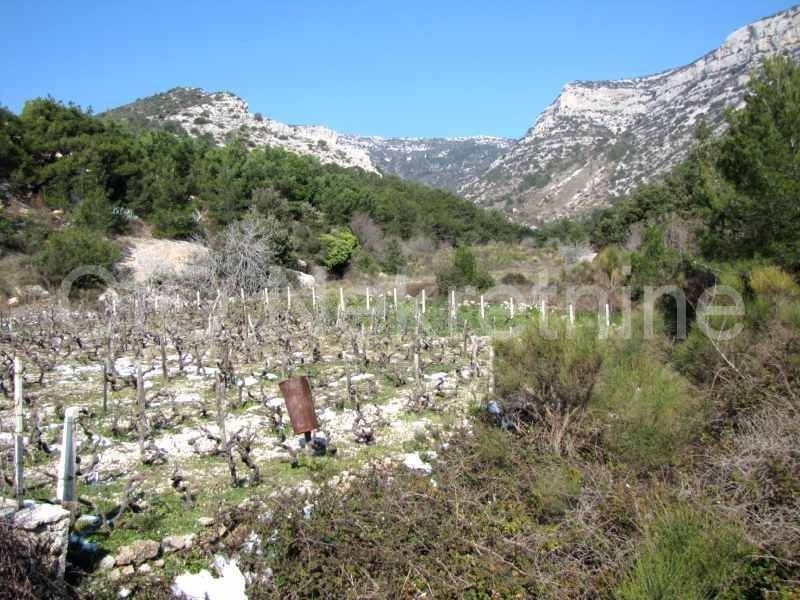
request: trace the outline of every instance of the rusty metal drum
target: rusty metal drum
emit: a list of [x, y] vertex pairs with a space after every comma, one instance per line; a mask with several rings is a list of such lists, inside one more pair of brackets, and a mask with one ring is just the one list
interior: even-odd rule
[[297, 376], [285, 380], [279, 383], [279, 387], [285, 402], [294, 433], [299, 434], [306, 433], [316, 430], [318, 426], [309, 382], [307, 376]]

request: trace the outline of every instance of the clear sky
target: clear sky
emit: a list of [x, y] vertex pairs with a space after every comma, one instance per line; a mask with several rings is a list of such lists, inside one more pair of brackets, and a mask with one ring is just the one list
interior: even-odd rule
[[390, 136], [449, 136], [483, 134], [520, 137], [567, 80], [604, 79], [643, 75], [688, 63], [720, 45], [728, 34], [749, 22], [792, 6], [791, 0], [487, 0], [319, 1], [192, 1], [85, 2], [32, 0], [1, 0], [0, 5], [0, 103], [18, 112], [27, 98], [48, 95], [100, 111], [176, 86], [197, 86], [211, 91], [229, 90], [249, 101], [250, 109], [288, 123], [323, 124], [342, 132]]

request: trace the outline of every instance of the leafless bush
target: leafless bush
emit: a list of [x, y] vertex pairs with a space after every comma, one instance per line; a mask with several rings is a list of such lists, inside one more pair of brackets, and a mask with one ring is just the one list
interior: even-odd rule
[[358, 212], [351, 217], [350, 228], [359, 241], [360, 245], [375, 257], [382, 258], [384, 253], [386, 242], [382, 230], [372, 219], [368, 214]]
[[229, 225], [210, 241], [210, 251], [206, 259], [207, 264], [196, 270], [198, 275], [206, 275], [216, 288], [225, 287], [230, 290], [242, 289], [247, 293], [253, 295], [259, 293], [269, 282], [270, 268], [278, 262], [278, 258], [285, 251], [287, 244], [286, 232], [277, 219], [271, 216], [264, 216], [255, 211], [250, 211], [244, 218]]
[[422, 236], [417, 236], [403, 242], [402, 246], [404, 254], [414, 256], [428, 254], [437, 250], [437, 245], [435, 241], [428, 237]]

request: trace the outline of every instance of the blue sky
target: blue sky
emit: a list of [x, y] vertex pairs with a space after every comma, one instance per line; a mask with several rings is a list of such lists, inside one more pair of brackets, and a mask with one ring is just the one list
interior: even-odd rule
[[249, 102], [250, 109], [288, 123], [323, 124], [343, 132], [391, 136], [448, 136], [486, 134], [520, 137], [567, 80], [604, 79], [644, 75], [690, 62], [721, 44], [728, 34], [744, 24], [792, 6], [789, 0], [606, 0], [448, 1], [352, 2], [346, 0], [259, 2], [120, 2], [112, 0], [101, 3], [3, 0], [0, 4], [0, 103], [18, 112], [26, 99], [47, 94], [101, 111], [178, 85], [233, 91]]

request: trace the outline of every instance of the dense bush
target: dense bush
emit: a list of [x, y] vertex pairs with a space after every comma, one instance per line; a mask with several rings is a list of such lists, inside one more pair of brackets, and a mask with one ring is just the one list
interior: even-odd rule
[[73, 214], [73, 226], [96, 231], [100, 234], [116, 233], [118, 234], [125, 233], [129, 224], [129, 220], [125, 212], [111, 206], [103, 191], [97, 187], [88, 192], [76, 207]]
[[491, 287], [494, 283], [490, 275], [478, 267], [474, 254], [468, 246], [458, 246], [455, 251], [452, 264], [436, 273], [437, 287], [442, 294], [450, 291], [472, 286], [482, 291]]
[[[84, 229], [74, 227], [53, 233], [48, 237], [42, 248], [35, 256], [35, 260], [41, 275], [50, 285], [57, 286], [73, 270], [82, 266], [99, 266], [110, 271], [114, 264], [122, 256], [118, 245], [103, 238], [95, 232]], [[89, 287], [101, 283], [95, 276], [86, 276], [75, 282], [78, 287]]]
[[354, 252], [358, 246], [358, 240], [349, 229], [343, 228], [322, 236], [321, 241], [323, 245], [324, 251], [323, 261], [327, 268], [333, 272], [339, 274], [347, 267]]
[[13, 239], [15, 231], [14, 224], [0, 213], [0, 249], [9, 249], [13, 247]]
[[624, 463], [641, 472], [672, 466], [687, 457], [687, 450], [699, 432], [704, 421], [702, 408], [694, 398], [687, 381], [655, 358], [638, 342], [629, 349], [618, 349], [604, 361], [591, 411], [604, 423], [603, 445], [611, 462]]

